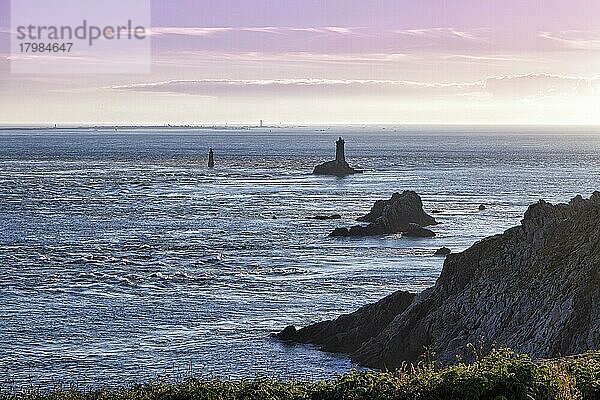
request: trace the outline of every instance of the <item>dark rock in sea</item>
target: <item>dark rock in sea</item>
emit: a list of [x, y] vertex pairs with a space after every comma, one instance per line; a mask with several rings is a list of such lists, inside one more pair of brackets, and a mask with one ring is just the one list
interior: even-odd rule
[[319, 165], [314, 168], [313, 175], [327, 175], [341, 177], [347, 176], [349, 175], [362, 173], [364, 171], [355, 169], [349, 166], [347, 162], [340, 163], [336, 161], [330, 161]]
[[[366, 366], [391, 369], [419, 359], [426, 349], [436, 354], [438, 360], [445, 363], [456, 362], [456, 356], [466, 354], [469, 345], [508, 347], [536, 358], [548, 358], [576, 354], [600, 347], [600, 211], [600, 193], [596, 192], [588, 201], [579, 195], [568, 204], [552, 205], [543, 201], [529, 207], [520, 225], [501, 234], [480, 241], [462, 253], [448, 255], [437, 283], [417, 296], [409, 306], [391, 310], [378, 303], [362, 308], [361, 319], [368, 320], [384, 313], [390, 321], [383, 329], [374, 329], [368, 324], [348, 324], [345, 319], [321, 323], [298, 331], [311, 334], [289, 339], [322, 345], [326, 349], [340, 349], [350, 353], [353, 361]], [[358, 344], [365, 337], [371, 337]]]
[[336, 159], [332, 161], [326, 162], [315, 167], [313, 173], [315, 175], [329, 175], [333, 176], [342, 177], [349, 175], [361, 173], [364, 171], [352, 168], [347, 162], [345, 158], [345, 141], [340, 137], [336, 144]]
[[488, 208], [483, 204], [481, 204], [478, 209], [480, 210], [478, 211], [484, 211]]
[[445, 256], [450, 254], [452, 253], [451, 249], [450, 249], [446, 247], [443, 247], [439, 249], [433, 254], [436, 255], [441, 256]]
[[437, 224], [436, 220], [424, 212], [422, 200], [416, 192], [412, 191], [405, 191], [402, 193], [394, 193], [389, 200], [382, 200], [376, 201], [370, 212], [366, 215], [357, 219], [357, 221], [374, 223], [385, 228], [386, 231], [396, 233], [401, 232], [411, 223], [415, 223], [423, 227], [429, 226]]
[[440, 214], [443, 212], [440, 210], [432, 210], [431, 213], [434, 214]]
[[322, 221], [327, 220], [337, 220], [342, 218], [341, 215], [337, 214], [332, 214], [334, 215], [319, 215], [311, 217], [310, 219], [318, 220]]
[[407, 308], [412, 302], [415, 296], [414, 294], [399, 291], [374, 304], [365, 306], [350, 314], [341, 316], [333, 321], [326, 321], [297, 330], [292, 325], [286, 328], [275, 336], [281, 340], [316, 344], [320, 346], [322, 350], [330, 352], [350, 353], [356, 351], [364, 343], [370, 339], [376, 337], [392, 320], [396, 316]]
[[[415, 223], [420, 228], [437, 224], [436, 220], [424, 212], [422, 200], [416, 192], [412, 191], [405, 191], [402, 193], [396, 193], [388, 200], [380, 200], [375, 203], [370, 212], [366, 215], [357, 219], [359, 222], [369, 222], [369, 226], [362, 226], [358, 225], [349, 229], [349, 236], [371, 236], [402, 233], [411, 233], [424, 235], [426, 237], [430, 237], [433, 232], [426, 230], [427, 232], [416, 228]], [[338, 236], [333, 234], [330, 236]]]
[[346, 228], [336, 228], [330, 235], [330, 236], [335, 237], [346, 237], [350, 236], [349, 230]]
[[405, 231], [403, 231], [403, 236], [410, 237], [418, 237], [429, 238], [437, 236], [434, 232], [428, 229], [424, 228], [417, 224], [413, 223], [412, 223], [407, 226], [407, 227]]
[[278, 338], [282, 340], [291, 340], [289, 341], [295, 340], [291, 338], [293, 338], [297, 339], [298, 337], [297, 331], [295, 327], [296, 326], [290, 325], [292, 326], [288, 326], [283, 330], [279, 333], [271, 335]]
[[354, 226], [349, 229], [349, 235], [355, 237], [368, 236], [373, 234], [377, 235], [378, 234], [384, 234], [382, 233], [375, 233], [366, 227], [358, 225]]

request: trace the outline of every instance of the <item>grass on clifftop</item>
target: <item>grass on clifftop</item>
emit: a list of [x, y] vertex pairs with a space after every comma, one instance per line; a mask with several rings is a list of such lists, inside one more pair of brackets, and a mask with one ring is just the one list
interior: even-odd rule
[[418, 399], [429, 400], [457, 399], [523, 400], [574, 399], [595, 400], [600, 399], [600, 351], [587, 353], [581, 356], [548, 361], [534, 362], [527, 356], [504, 349], [494, 351], [489, 355], [470, 365], [461, 364], [441, 369], [428, 365], [408, 366], [395, 373], [355, 372], [330, 381], [312, 383], [292, 381], [284, 382], [267, 379], [232, 381], [210, 380], [189, 378], [178, 384], [154, 382], [129, 388], [82, 393], [77, 391], [45, 393], [34, 390], [7, 396], [0, 396], [3, 400], [76, 400], [133, 399], [190, 400], [194, 399], [221, 400], [390, 400]]

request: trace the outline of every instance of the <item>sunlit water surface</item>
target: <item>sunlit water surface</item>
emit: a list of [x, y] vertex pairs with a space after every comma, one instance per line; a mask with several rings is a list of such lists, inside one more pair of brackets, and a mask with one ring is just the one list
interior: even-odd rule
[[[291, 324], [301, 326], [350, 311], [400, 289], [419, 292], [434, 284], [444, 260], [432, 254], [443, 245], [459, 252], [480, 239], [517, 224], [527, 206], [540, 198], [562, 202], [579, 193], [587, 195], [600, 187], [600, 138], [592, 129], [458, 128], [343, 128], [258, 130], [130, 131], [5, 131], [0, 134], [0, 372], [4, 388], [35, 384], [76, 383], [80, 385], [116, 385], [184, 374], [238, 378], [260, 375], [313, 379], [330, 377], [353, 368], [347, 357], [323, 353], [309, 346], [290, 346], [271, 339], [269, 334]], [[355, 218], [367, 212], [374, 201], [408, 189], [421, 193], [427, 211], [439, 210], [435, 239], [410, 239], [397, 236], [354, 239], [332, 239], [327, 236], [334, 227], [352, 225]], [[340, 179], [310, 175], [313, 165], [333, 157], [335, 138], [344, 135], [350, 163], [368, 170], [365, 174]], [[314, 221], [310, 215], [341, 213], [342, 221]], [[217, 169], [206, 169], [207, 148], [216, 150]], [[481, 202], [489, 208], [478, 212]]]

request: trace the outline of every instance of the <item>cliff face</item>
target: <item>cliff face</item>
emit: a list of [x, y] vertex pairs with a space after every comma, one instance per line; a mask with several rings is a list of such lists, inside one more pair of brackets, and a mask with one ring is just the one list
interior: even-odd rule
[[418, 295], [409, 307], [397, 314], [392, 321], [376, 335], [362, 343], [358, 349], [351, 352], [353, 360], [363, 365], [382, 368], [395, 368], [405, 361], [416, 361], [427, 349], [431, 349], [442, 362], [454, 362], [456, 355], [464, 354], [467, 344], [485, 343], [510, 347], [519, 352], [525, 352], [536, 358], [575, 354], [590, 349], [600, 349], [600, 193], [596, 193], [588, 200], [577, 197], [568, 204], [554, 205], [541, 201], [528, 209], [520, 226], [509, 229], [505, 233], [480, 241], [462, 253], [448, 255], [442, 273], [435, 286]]
[[297, 330], [292, 326], [275, 335], [278, 339], [303, 343], [310, 343], [319, 345], [322, 350], [330, 352], [351, 353], [359, 349], [365, 342], [378, 335], [396, 316], [402, 312], [413, 302], [415, 295], [407, 292], [398, 291], [374, 304], [365, 306], [350, 314], [340, 316], [335, 320], [322, 322]]

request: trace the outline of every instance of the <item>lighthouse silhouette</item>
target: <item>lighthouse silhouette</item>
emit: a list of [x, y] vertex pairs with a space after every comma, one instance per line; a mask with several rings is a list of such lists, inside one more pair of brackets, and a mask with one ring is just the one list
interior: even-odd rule
[[349, 175], [362, 173], [363, 171], [351, 167], [347, 162], [345, 158], [345, 140], [340, 136], [336, 142], [336, 156], [335, 160], [330, 161], [317, 165], [314, 169], [313, 174], [318, 175], [331, 175], [341, 177]]
[[214, 156], [214, 152], [212, 148], [210, 148], [209, 151], [208, 167], [212, 169], [215, 165]]
[[336, 158], [335, 160], [337, 165], [344, 165], [346, 161], [345, 158], [345, 142], [343, 138], [339, 137], [338, 141], [336, 143]]

